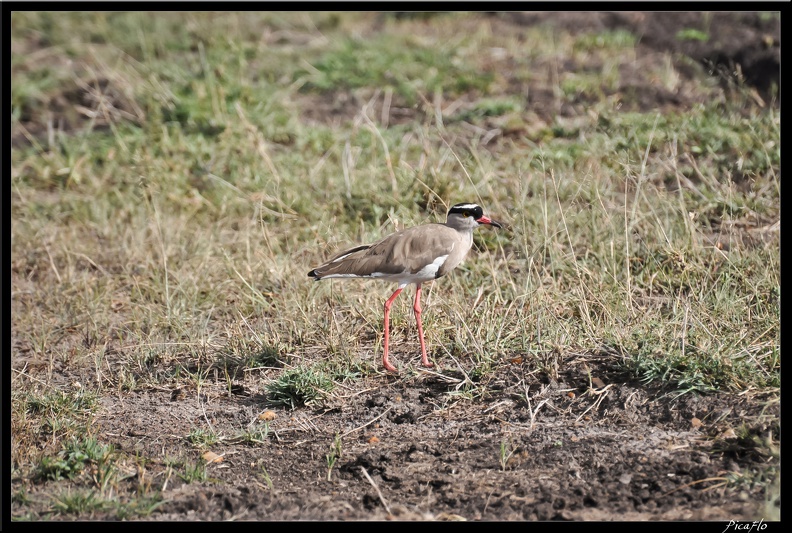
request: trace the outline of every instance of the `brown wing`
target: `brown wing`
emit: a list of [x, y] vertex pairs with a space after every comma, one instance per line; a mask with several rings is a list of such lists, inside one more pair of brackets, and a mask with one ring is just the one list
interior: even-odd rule
[[311, 270], [308, 274], [309, 277], [313, 277], [320, 280], [322, 277], [336, 273], [343, 273], [342, 271], [336, 272], [341, 266], [345, 264], [344, 261], [347, 257], [365, 250], [369, 249], [371, 245], [361, 245], [341, 252], [315, 269]]
[[368, 277], [374, 274], [389, 276], [405, 273], [416, 273], [440, 256], [451, 255], [458, 244], [458, 232], [442, 224], [428, 224], [410, 228], [394, 233], [371, 245], [359, 246], [340, 253], [319, 267], [311, 271], [308, 275], [319, 279], [332, 276], [349, 277]]

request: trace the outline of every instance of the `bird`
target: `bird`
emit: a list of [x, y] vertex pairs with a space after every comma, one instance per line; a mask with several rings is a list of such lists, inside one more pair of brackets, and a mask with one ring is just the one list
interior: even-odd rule
[[502, 228], [502, 224], [485, 216], [482, 207], [472, 202], [455, 204], [447, 211], [446, 223], [430, 223], [407, 228], [391, 234], [372, 244], [364, 244], [345, 250], [308, 272], [308, 276], [317, 281], [332, 278], [365, 278], [396, 282], [399, 286], [384, 303], [384, 336], [383, 365], [387, 371], [398, 372], [389, 360], [389, 318], [392, 304], [406, 286], [410, 284], [416, 284], [415, 296], [413, 306], [421, 349], [421, 364], [429, 369], [434, 365], [428, 360], [421, 317], [421, 289], [423, 283], [430, 282], [447, 274], [461, 263], [473, 245], [473, 230], [482, 224]]

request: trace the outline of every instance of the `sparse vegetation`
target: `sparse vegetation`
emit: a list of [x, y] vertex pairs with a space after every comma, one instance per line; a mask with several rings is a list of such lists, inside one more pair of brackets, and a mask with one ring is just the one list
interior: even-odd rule
[[221, 438], [212, 431], [199, 428], [193, 428], [187, 436], [187, 440], [192, 444], [199, 448], [206, 448], [216, 444]]
[[686, 28], [679, 31], [676, 36], [678, 40], [694, 40], [701, 41], [705, 42], [709, 40], [709, 36], [706, 32], [693, 28]]
[[292, 409], [302, 406], [315, 404], [319, 402], [331, 392], [334, 386], [334, 382], [330, 375], [320, 369], [312, 368], [297, 368], [283, 372], [280, 377], [267, 385], [268, 399], [271, 406], [286, 406]]
[[333, 443], [329, 452], [326, 456], [327, 466], [327, 480], [330, 482], [333, 468], [341, 457], [342, 447], [342, 441], [340, 435], [336, 433]]
[[499, 461], [502, 470], [506, 471], [509, 466], [509, 461], [512, 457], [516, 451], [511, 443], [507, 439], [500, 442]]
[[[353, 453], [353, 446], [375, 446], [379, 425], [427, 422], [411, 405], [434, 408], [439, 419], [466, 405], [479, 412], [488, 401], [506, 402], [504, 376], [520, 375], [522, 387], [509, 409], [531, 415], [515, 426], [537, 428], [549, 388], [580, 394], [575, 385], [556, 387], [571, 357], [596, 353], [602, 368], [661, 397], [731, 394], [776, 405], [780, 387], [780, 117], [778, 104], [731, 73], [726, 81], [699, 65], [679, 72], [673, 56], [637, 56], [637, 35], [621, 29], [575, 35], [538, 25], [510, 26], [480, 13], [443, 13], [412, 17], [367, 13], [174, 13], [14, 11], [11, 26], [11, 409], [12, 519], [139, 519], [163, 507], [167, 491], [183, 484], [219, 483], [226, 471], [197, 457], [201, 449], [242, 445], [258, 453], [255, 462], [232, 455], [234, 472], [250, 470], [249, 490], [290, 491], [290, 478], [269, 454], [272, 447], [322, 443], [294, 463], [318, 480], [349, 482], [365, 463], [373, 504], [383, 501], [383, 475]], [[410, 298], [396, 300], [391, 318], [400, 376], [381, 375], [383, 285], [375, 281], [312, 283], [304, 274], [339, 249], [409, 225], [442, 220], [450, 203], [471, 200], [508, 225], [506, 231], [478, 231], [471, 258], [448, 277], [425, 287], [424, 331], [439, 380], [412, 398], [367, 399], [368, 420], [317, 431], [314, 419], [390, 382], [414, 384], [416, 341]], [[722, 476], [723, 490], [762, 491], [763, 501], [776, 502], [778, 418], [767, 414], [761, 426], [775, 428], [758, 440], [752, 429], [719, 454], [763, 453], [767, 466]], [[527, 443], [491, 437], [487, 448], [500, 441], [499, 461], [503, 476], [517, 470], [508, 460]], [[675, 39], [706, 43], [715, 34], [709, 18], [704, 29], [682, 28]], [[262, 405], [272, 406], [292, 427], [255, 418]], [[574, 415], [595, 417], [604, 396], [582, 395], [589, 403]], [[148, 406], [162, 397], [148, 412], [118, 420], [118, 406]], [[548, 435], [549, 448], [574, 447], [576, 442]], [[233, 519], [246, 511], [238, 506], [211, 519]], [[469, 439], [442, 427], [443, 442]], [[408, 453], [432, 455], [423, 443]]]
[[240, 442], [252, 445], [260, 445], [265, 443], [269, 435], [270, 429], [267, 423], [260, 424], [256, 423], [237, 434], [236, 439]]

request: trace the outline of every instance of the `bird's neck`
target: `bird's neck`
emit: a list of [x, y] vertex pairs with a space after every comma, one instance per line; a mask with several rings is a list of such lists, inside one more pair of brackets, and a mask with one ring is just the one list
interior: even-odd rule
[[472, 247], [473, 239], [473, 227], [468, 226], [460, 227], [457, 225], [449, 224], [445, 224], [449, 227], [453, 229], [459, 233], [462, 242], [466, 251]]

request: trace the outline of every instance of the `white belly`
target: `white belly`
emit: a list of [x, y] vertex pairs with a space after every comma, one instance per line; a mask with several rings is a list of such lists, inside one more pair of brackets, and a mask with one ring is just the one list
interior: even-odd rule
[[428, 264], [413, 274], [407, 270], [400, 273], [383, 273], [375, 272], [370, 275], [373, 278], [381, 279], [398, 282], [402, 287], [414, 283], [421, 283], [430, 281], [435, 279], [440, 268], [447, 259], [449, 255], [443, 255], [436, 258], [432, 263]]

